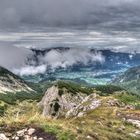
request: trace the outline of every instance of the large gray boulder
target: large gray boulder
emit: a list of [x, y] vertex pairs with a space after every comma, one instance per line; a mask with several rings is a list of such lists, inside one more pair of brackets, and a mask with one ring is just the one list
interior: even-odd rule
[[66, 88], [60, 89], [59, 88], [57, 85], [53, 85], [55, 86], [50, 87], [46, 92], [44, 96], [38, 105], [43, 109], [43, 115], [49, 117], [57, 117], [55, 118], [62, 117], [67, 117], [65, 118], [74, 117], [81, 117], [86, 114], [87, 111], [90, 110], [97, 108], [101, 103], [100, 99], [97, 99], [96, 94], [92, 94], [88, 96], [86, 94], [82, 93], [78, 93], [74, 94], [68, 91]]

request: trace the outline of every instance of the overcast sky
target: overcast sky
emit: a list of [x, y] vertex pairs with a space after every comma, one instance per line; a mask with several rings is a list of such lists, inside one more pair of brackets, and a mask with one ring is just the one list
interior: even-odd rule
[[[36, 73], [45, 71], [47, 68], [46, 63], [51, 65], [53, 67], [61, 65], [65, 67], [68, 65], [72, 65], [84, 59], [86, 63], [91, 60], [95, 62], [96, 61], [101, 61], [104, 59], [100, 53], [92, 57], [90, 53], [88, 48], [105, 49], [109, 49], [122, 52], [140, 52], [140, 0], [0, 0], [0, 66], [3, 66], [9, 69], [18, 68], [23, 68], [21, 74], [30, 72], [35, 74]], [[52, 52], [46, 55], [40, 62], [44, 61], [45, 65], [40, 64], [36, 69], [26, 64], [28, 57], [32, 57], [32, 53], [30, 48], [34, 48], [38, 49], [54, 47], [62, 47], [72, 47], [77, 48], [65, 54], [62, 54], [58, 52]], [[82, 47], [86, 49], [84, 53], [78, 49], [78, 47]], [[73, 57], [74, 54], [77, 53], [77, 57]], [[64, 64], [61, 63], [65, 60]], [[70, 58], [66, 58], [67, 55]], [[53, 54], [54, 57], [50, 56]]]
[[115, 30], [134, 30], [139, 27], [140, 23], [140, 1], [138, 0], [0, 0], [0, 27], [3, 28], [16, 28], [20, 26], [43, 26], [68, 27], [74, 26], [75, 27], [79, 27], [81, 26], [85, 28], [86, 27], [91, 26], [95, 28], [109, 28]]

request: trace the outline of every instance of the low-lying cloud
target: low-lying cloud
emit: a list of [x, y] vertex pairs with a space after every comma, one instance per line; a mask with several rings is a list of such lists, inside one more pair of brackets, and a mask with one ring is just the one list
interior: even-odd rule
[[38, 55], [36, 59], [34, 60], [30, 60], [28, 63], [28, 65], [25, 65], [25, 66], [18, 69], [14, 69], [14, 72], [22, 76], [25, 75], [29, 75], [44, 74], [47, 70], [51, 70], [54, 71], [58, 68], [62, 68], [66, 69], [78, 64], [87, 65], [90, 63], [102, 63], [106, 60], [105, 59], [100, 52], [91, 52], [90, 49], [78, 48], [73, 48], [63, 51], [58, 49], [58, 50], [53, 49], [45, 53], [47, 54], [43, 55]]
[[29, 65], [22, 67], [18, 69], [17, 69], [12, 70], [15, 71], [13, 72], [21, 76], [26, 75], [26, 76], [30, 75], [43, 74], [47, 71], [47, 66], [46, 65], [32, 66]]

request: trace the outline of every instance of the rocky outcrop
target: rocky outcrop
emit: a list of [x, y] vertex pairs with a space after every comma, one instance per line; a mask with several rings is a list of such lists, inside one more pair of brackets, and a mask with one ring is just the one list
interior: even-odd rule
[[107, 101], [107, 105], [111, 107], [126, 107], [124, 103], [119, 101], [120, 100], [112, 98]]
[[0, 140], [57, 140], [57, 138], [53, 134], [45, 132], [42, 128], [34, 128], [30, 127], [32, 128], [25, 128], [14, 132], [4, 133], [0, 133]]
[[88, 96], [86, 94], [82, 93], [78, 93], [74, 94], [68, 91], [66, 88], [60, 89], [59, 88], [56, 84], [55, 86], [50, 87], [45, 94], [45, 95], [41, 101], [38, 105], [42, 108], [43, 108], [43, 114], [44, 116], [57, 117], [55, 118], [62, 117], [67, 117], [65, 118], [74, 117], [79, 117], [85, 115], [88, 110], [91, 110], [97, 108], [101, 103], [99, 99], [97, 99], [96, 94], [92, 94]]
[[10, 139], [6, 137], [5, 134], [1, 133], [0, 136], [0, 140], [8, 140]]
[[135, 130], [133, 133], [129, 133], [129, 134], [131, 137], [135, 137], [140, 138], [140, 131], [139, 130]]
[[140, 120], [129, 119], [126, 121], [134, 125], [139, 129], [140, 129]]
[[66, 118], [75, 117], [82, 117], [87, 114], [88, 111], [93, 110], [100, 106], [101, 104], [101, 100], [97, 99], [96, 94], [92, 94], [86, 97], [85, 98], [82, 102], [75, 107], [71, 108], [66, 114]]

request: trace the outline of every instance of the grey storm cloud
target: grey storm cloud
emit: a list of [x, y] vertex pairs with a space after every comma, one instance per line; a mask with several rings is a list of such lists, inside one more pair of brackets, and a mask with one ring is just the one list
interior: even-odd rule
[[138, 0], [0, 0], [0, 26], [3, 27], [17, 27], [22, 25], [25, 26], [31, 25], [36, 26], [54, 26], [58, 27], [71, 26], [90, 26], [97, 27], [122, 28], [122, 29], [130, 27], [139, 27], [140, 16], [140, 1]]

